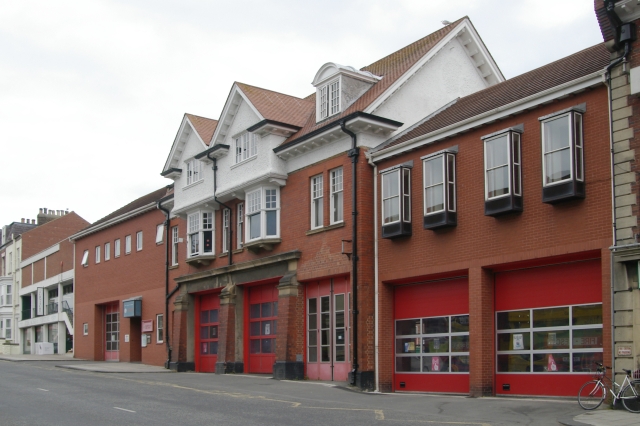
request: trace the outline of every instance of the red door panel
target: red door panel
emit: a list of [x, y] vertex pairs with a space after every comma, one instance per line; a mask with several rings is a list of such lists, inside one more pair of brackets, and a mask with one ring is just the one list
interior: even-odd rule
[[275, 351], [277, 327], [278, 305], [278, 294], [277, 283], [249, 287], [249, 308], [247, 313], [248, 319], [248, 349], [249, 353], [248, 358], [249, 363], [248, 368], [248, 373], [272, 373], [275, 360]]
[[196, 323], [196, 370], [200, 372], [215, 372], [215, 368], [217, 360], [218, 346], [219, 312], [220, 304], [219, 293], [203, 295], [198, 297], [198, 305]]

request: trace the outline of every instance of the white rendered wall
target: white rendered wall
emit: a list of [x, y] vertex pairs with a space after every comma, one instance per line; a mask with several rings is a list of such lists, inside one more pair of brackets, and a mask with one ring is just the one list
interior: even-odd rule
[[464, 50], [463, 46], [455, 38], [446, 45], [424, 66], [395, 93], [373, 112], [373, 114], [405, 123], [396, 133], [400, 132], [407, 127], [412, 125], [458, 97], [462, 97], [483, 89], [487, 87], [486, 83]]
[[213, 173], [210, 165], [201, 164], [201, 174], [203, 179], [197, 182], [187, 186], [187, 169], [185, 160], [190, 160], [196, 155], [202, 152], [207, 148], [200, 140], [194, 131], [192, 131], [186, 143], [184, 150], [178, 164], [178, 168], [183, 169], [180, 177], [175, 181], [174, 188], [174, 210], [179, 210], [189, 206], [205, 198], [213, 195]]

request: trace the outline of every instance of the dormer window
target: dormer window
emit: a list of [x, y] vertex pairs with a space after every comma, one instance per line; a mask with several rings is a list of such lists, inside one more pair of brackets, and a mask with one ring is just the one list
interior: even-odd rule
[[201, 165], [200, 161], [195, 159], [191, 159], [186, 162], [187, 170], [187, 185], [189, 185], [202, 180]]
[[236, 163], [239, 163], [253, 157], [257, 155], [257, 145], [258, 135], [251, 133], [247, 132], [235, 138]]
[[322, 120], [328, 117], [336, 114], [340, 112], [340, 79], [337, 79], [319, 88], [319, 102], [318, 109], [320, 113], [319, 119]]

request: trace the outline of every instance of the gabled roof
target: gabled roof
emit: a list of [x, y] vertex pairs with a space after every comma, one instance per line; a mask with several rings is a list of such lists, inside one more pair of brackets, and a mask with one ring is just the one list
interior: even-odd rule
[[213, 119], [203, 117], [187, 113], [185, 115], [191, 123], [201, 139], [208, 146], [214, 133], [218, 123], [218, 121]]
[[299, 127], [303, 127], [314, 107], [314, 102], [288, 95], [257, 87], [242, 83], [237, 82], [235, 83], [264, 119], [293, 125]]
[[136, 216], [147, 212], [151, 210], [155, 210], [157, 202], [173, 194], [173, 185], [169, 185], [156, 190], [137, 199], [120, 208], [79, 231], [69, 238], [75, 240], [79, 239], [88, 235]]
[[384, 78], [375, 84], [351, 105], [340, 113], [320, 122], [316, 123], [315, 104], [315, 93], [305, 98], [313, 103], [313, 109], [309, 115], [302, 129], [284, 141], [282, 145], [287, 144], [331, 123], [337, 122], [344, 118], [358, 111], [372, 112], [366, 110], [388, 90], [439, 43], [461, 24], [466, 21], [472, 27], [469, 18], [465, 16], [431, 34], [361, 69], [362, 70]]
[[459, 99], [431, 115], [421, 122], [373, 150], [375, 152], [392, 147], [453, 125], [537, 94], [603, 70], [609, 63], [610, 55], [604, 44], [604, 42], [564, 58]]

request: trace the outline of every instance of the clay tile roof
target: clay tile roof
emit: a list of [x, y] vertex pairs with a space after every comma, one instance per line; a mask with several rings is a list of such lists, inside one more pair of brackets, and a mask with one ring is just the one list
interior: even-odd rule
[[396, 138], [374, 149], [380, 150], [427, 134], [519, 100], [604, 69], [609, 63], [609, 54], [603, 43], [601, 43], [544, 66], [520, 75], [460, 99], [456, 102], [434, 114]]
[[209, 145], [218, 123], [218, 120], [211, 119], [203, 117], [190, 114], [187, 113], [186, 115], [195, 128], [196, 131], [207, 146]]
[[169, 194], [171, 186], [165, 186], [141, 197], [120, 208], [106, 216], [93, 223], [85, 229], [88, 229], [105, 222], [138, 209], [147, 205], [158, 201]]
[[242, 83], [236, 82], [236, 84], [248, 98], [251, 103], [260, 113], [266, 119], [289, 124], [300, 127], [304, 125], [314, 108], [315, 102], [311, 101], [260, 88]]
[[316, 123], [315, 104], [315, 94], [305, 98], [313, 102], [311, 113], [307, 115], [303, 128], [282, 143], [284, 145], [326, 125], [335, 122], [355, 112], [362, 111], [375, 101], [380, 95], [392, 85], [439, 42], [464, 20], [469, 18], [465, 16], [454, 22], [399, 50], [361, 69], [361, 71], [368, 71], [383, 78], [373, 86], [345, 110], [327, 120]]

